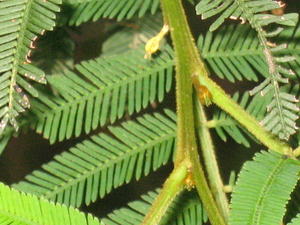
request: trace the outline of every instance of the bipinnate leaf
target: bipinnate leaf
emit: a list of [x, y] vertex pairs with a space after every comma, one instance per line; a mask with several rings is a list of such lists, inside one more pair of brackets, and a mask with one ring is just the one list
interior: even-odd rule
[[42, 169], [34, 171], [25, 177], [25, 180], [13, 185], [14, 188], [40, 196], [58, 202], [79, 207], [83, 203], [88, 205], [109, 193], [114, 189], [130, 181], [135, 178], [137, 180], [164, 165], [172, 158], [176, 133], [175, 114], [169, 110], [165, 110], [165, 116], [157, 113], [153, 115], [146, 115], [137, 118], [137, 122], [131, 121], [122, 123], [119, 127], [108, 127], [112, 134], [100, 133], [78, 144], [67, 151], [55, 156], [53, 160], [48, 163], [43, 165]]
[[64, 205], [56, 204], [47, 200], [39, 198], [34, 195], [24, 193], [11, 188], [7, 186], [0, 182], [0, 225], [10, 225], [14, 224], [23, 225], [33, 225], [31, 224], [40, 225], [105, 225], [96, 218], [89, 214], [85, 214], [76, 209], [72, 207], [68, 207]]
[[93, 130], [108, 123], [112, 123], [121, 118], [127, 113], [130, 115], [145, 108], [151, 103], [156, 101], [161, 102], [164, 98], [167, 92], [171, 90], [173, 74], [173, 52], [170, 46], [166, 46], [153, 60], [147, 60], [143, 58], [144, 52], [140, 45], [139, 48], [125, 53], [106, 57], [100, 57], [92, 60], [84, 61], [76, 65], [76, 71], [67, 71], [62, 75], [52, 76], [48, 78], [49, 82], [58, 95], [50, 94], [46, 92], [41, 92], [39, 98], [32, 101], [32, 112], [35, 114], [36, 120], [32, 125], [38, 133], [42, 133], [44, 138], [50, 139], [51, 143], [80, 136], [83, 132], [88, 133]]
[[1, 85], [0, 92], [0, 135], [4, 130], [8, 124], [12, 125], [16, 130], [18, 129], [17, 116], [30, 107], [30, 102], [27, 94], [35, 97], [39, 96], [37, 90], [32, 86], [28, 80], [32, 80], [41, 83], [46, 83], [45, 75], [43, 71], [32, 65], [30, 59], [31, 51], [35, 46], [35, 40], [47, 30], [52, 30], [55, 25], [56, 12], [60, 11], [61, 0], [8, 0], [4, 1], [0, 1], [0, 80]]
[[229, 221], [230, 225], [260, 225], [281, 224], [284, 214], [286, 210], [285, 207], [296, 184], [299, 178], [300, 164], [298, 161], [276, 153], [263, 151], [262, 153], [257, 153], [253, 160], [245, 163], [240, 173], [235, 187], [233, 191], [231, 203], [231, 209]]

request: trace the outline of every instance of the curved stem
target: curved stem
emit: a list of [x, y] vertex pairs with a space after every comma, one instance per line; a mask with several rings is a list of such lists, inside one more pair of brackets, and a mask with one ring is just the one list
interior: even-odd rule
[[184, 181], [188, 173], [188, 170], [187, 163], [184, 161], [176, 167], [170, 175], [165, 182], [163, 187], [159, 194], [156, 198], [146, 216], [143, 221], [141, 225], [158, 225], [163, 216], [175, 197], [184, 189]]
[[214, 147], [210, 133], [208, 127], [206, 126], [207, 120], [204, 109], [198, 99], [195, 100], [196, 112], [196, 124], [198, 124], [197, 130], [202, 151], [201, 151], [204, 158], [205, 167], [207, 172], [208, 177], [208, 181], [210, 185], [213, 195], [221, 212], [226, 220], [228, 220], [229, 208], [228, 201], [226, 195], [224, 191], [224, 185], [220, 173], [215, 153]]

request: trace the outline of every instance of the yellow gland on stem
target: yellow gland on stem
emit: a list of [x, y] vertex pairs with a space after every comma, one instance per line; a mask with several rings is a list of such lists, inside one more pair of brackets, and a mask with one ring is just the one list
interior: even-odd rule
[[151, 59], [152, 54], [156, 53], [158, 50], [160, 46], [160, 42], [169, 31], [169, 26], [165, 24], [161, 30], [157, 35], [152, 38], [148, 40], [145, 46], [145, 53], [146, 51], [144, 58], [147, 59]]
[[208, 106], [212, 104], [212, 96], [210, 92], [207, 88], [206, 86], [200, 84], [200, 83], [196, 75], [192, 75], [192, 80], [194, 87], [196, 90], [197, 95], [202, 105]]

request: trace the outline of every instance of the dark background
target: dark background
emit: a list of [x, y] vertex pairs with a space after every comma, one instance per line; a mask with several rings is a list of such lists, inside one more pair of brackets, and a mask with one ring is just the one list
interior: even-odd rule
[[[72, 146], [87, 137], [89, 135], [83, 135], [82, 137], [51, 145], [44, 139], [33, 131], [22, 134], [18, 137], [12, 139], [0, 158], [0, 180], [7, 184], [12, 184], [21, 180], [35, 169], [39, 169], [41, 165], [50, 161], [54, 155], [58, 154]], [[97, 216], [103, 216], [114, 209], [124, 206], [130, 201], [138, 199], [140, 195], [161, 186], [164, 180], [172, 169], [172, 165], [169, 164], [165, 166], [138, 181], [133, 181], [113, 191], [104, 198], [89, 206], [81, 207], [85, 211], [90, 212]], [[109, 20], [102, 20], [95, 23], [86, 23], [77, 28], [72, 28], [68, 29], [68, 33], [75, 43], [74, 57], [76, 62], [96, 57], [101, 54], [101, 45], [105, 38], [105, 33], [106, 27], [116, 22]], [[225, 184], [228, 182], [228, 177], [231, 170], [238, 171], [245, 160], [250, 159], [256, 151], [258, 151], [261, 147], [253, 143], [251, 149], [247, 149], [230, 140], [225, 145], [215, 134], [213, 130], [212, 132], [216, 147], [216, 151]], [[194, 8], [190, 5], [186, 3], [186, 8], [195, 37], [201, 32], [205, 32], [211, 21], [203, 21], [198, 17], [194, 15]], [[175, 109], [175, 103], [174, 88], [158, 107], [158, 110], [164, 107]], [[248, 83], [235, 84], [234, 88], [230, 83], [216, 79], [228, 92], [237, 91], [237, 86], [242, 89], [248, 86]], [[299, 12], [300, 4], [300, 0], [291, 0], [286, 2], [288, 3], [287, 11]], [[154, 109], [150, 107], [139, 113], [152, 112]], [[212, 110], [208, 107], [208, 113]], [[100, 131], [93, 131], [94, 134]], [[138, 116], [134, 114], [133, 118]]]

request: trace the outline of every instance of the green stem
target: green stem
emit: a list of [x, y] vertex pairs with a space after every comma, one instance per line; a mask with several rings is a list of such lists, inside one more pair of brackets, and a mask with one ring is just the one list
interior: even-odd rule
[[176, 81], [177, 121], [177, 148], [175, 162], [175, 168], [185, 159], [189, 160], [191, 164], [189, 168], [191, 173], [196, 187], [212, 225], [225, 225], [224, 219], [217, 206], [206, 180], [204, 172], [200, 163], [196, 141], [195, 133], [193, 105], [193, 92], [191, 75], [195, 73], [199, 65], [204, 68], [204, 64], [200, 60], [199, 54], [191, 34], [189, 27], [181, 1], [182, 0], [161, 0], [165, 22], [169, 25], [175, 50], [176, 70]]
[[176, 77], [176, 95], [177, 117], [177, 147], [175, 161], [175, 166], [187, 157], [189, 153], [189, 149], [197, 149], [195, 133], [192, 96], [193, 92], [192, 80], [190, 75], [194, 73], [195, 66], [197, 65], [198, 52], [194, 47], [194, 41], [191, 36], [187, 21], [186, 22], [185, 14], [182, 8], [180, 0], [171, 1], [169, 0], [161, 0], [164, 14], [164, 19], [169, 25], [175, 51]]
[[143, 221], [141, 225], [158, 225], [163, 216], [175, 197], [184, 189], [184, 181], [188, 173], [188, 170], [187, 163], [184, 161], [176, 167], [167, 179], [161, 191], [153, 203], [151, 207]]
[[197, 120], [196, 121], [198, 125], [198, 134], [204, 160], [208, 177], [208, 179], [212, 192], [217, 203], [226, 221], [228, 220], [229, 208], [228, 201], [226, 195], [224, 191], [224, 186], [219, 170], [215, 153], [214, 147], [210, 133], [208, 127], [206, 126], [207, 120], [203, 107], [197, 98], [195, 102], [196, 108], [196, 116]]
[[236, 120], [248, 130], [252, 134], [260, 141], [271, 150], [275, 151], [279, 153], [288, 155], [292, 157], [292, 148], [285, 142], [280, 140], [276, 136], [265, 130], [265, 128], [259, 124], [257, 120], [249, 114], [239, 105], [226, 94], [222, 88], [218, 86], [215, 82], [206, 76], [201, 76], [203, 70], [199, 69], [197, 73], [199, 81], [202, 85], [206, 86], [212, 96], [212, 101], [222, 109], [232, 116]]

